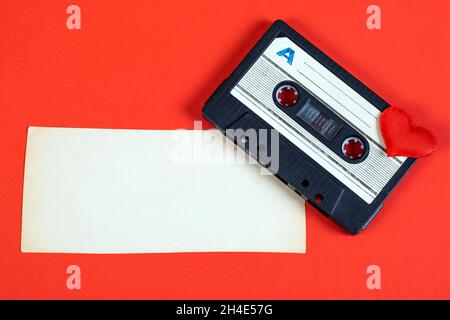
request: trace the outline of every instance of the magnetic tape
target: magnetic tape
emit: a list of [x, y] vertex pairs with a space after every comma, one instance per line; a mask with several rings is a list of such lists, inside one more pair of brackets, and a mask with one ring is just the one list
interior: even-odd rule
[[[364, 229], [383, 205], [386, 198], [414, 163], [415, 158], [397, 157], [388, 157], [379, 129], [378, 122], [381, 112], [390, 105], [307, 40], [279, 19], [269, 29], [239, 65], [211, 96], [203, 108], [203, 116], [259, 161], [263, 159], [262, 149], [270, 153], [273, 162], [275, 149], [278, 160], [276, 166], [260, 161], [270, 171], [322, 212], [348, 231], [355, 234]], [[271, 139], [264, 139], [260, 136], [247, 134], [252, 130], [274, 130], [280, 135], [271, 135]]]

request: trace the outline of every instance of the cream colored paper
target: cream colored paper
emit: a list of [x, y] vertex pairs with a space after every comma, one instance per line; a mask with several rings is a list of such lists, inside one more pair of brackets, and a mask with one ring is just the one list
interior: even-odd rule
[[[90, 129], [29, 127], [25, 167], [22, 232], [22, 252], [104, 253], [198, 252], [211, 251], [286, 252], [305, 253], [305, 205], [302, 199], [271, 175], [262, 175], [260, 165], [230, 163], [230, 154], [241, 162], [246, 156], [230, 142], [226, 142], [217, 130], [184, 130], [166, 131]], [[225, 156], [216, 155], [225, 147]]]

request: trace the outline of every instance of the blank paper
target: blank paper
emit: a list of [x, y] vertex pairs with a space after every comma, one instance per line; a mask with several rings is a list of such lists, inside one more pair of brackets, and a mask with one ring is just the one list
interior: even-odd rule
[[22, 234], [22, 252], [98, 253], [206, 252], [211, 251], [284, 252], [305, 253], [305, 203], [301, 198], [271, 175], [265, 174], [258, 164], [249, 164], [245, 154], [230, 142], [225, 142], [222, 134], [215, 130], [123, 130], [32, 127], [28, 129], [24, 182]]

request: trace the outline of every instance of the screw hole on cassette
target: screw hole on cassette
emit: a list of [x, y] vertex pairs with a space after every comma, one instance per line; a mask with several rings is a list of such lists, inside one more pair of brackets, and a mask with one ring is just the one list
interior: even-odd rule
[[278, 106], [285, 107], [291, 107], [295, 105], [299, 100], [299, 92], [297, 88], [295, 83], [291, 81], [285, 81], [278, 84], [275, 88], [273, 94], [273, 98], [275, 102]]
[[308, 187], [310, 183], [309, 184], [309, 180], [305, 179], [301, 182], [301, 185], [306, 188]]
[[314, 198], [315, 202], [318, 204], [319, 204], [323, 203], [324, 199], [323, 195], [321, 194], [316, 194]]

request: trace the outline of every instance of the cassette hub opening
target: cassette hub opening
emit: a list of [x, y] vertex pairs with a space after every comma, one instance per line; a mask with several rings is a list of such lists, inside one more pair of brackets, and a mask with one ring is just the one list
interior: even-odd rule
[[283, 84], [276, 89], [276, 93], [275, 94], [276, 100], [281, 106], [286, 107], [290, 107], [294, 106], [297, 102], [299, 98], [299, 94], [297, 89], [293, 86], [289, 84]]
[[345, 139], [342, 144], [342, 151], [346, 158], [350, 160], [358, 160], [362, 158], [365, 153], [365, 148], [364, 144], [361, 139], [360, 139], [356, 137], [350, 137], [346, 139]]

